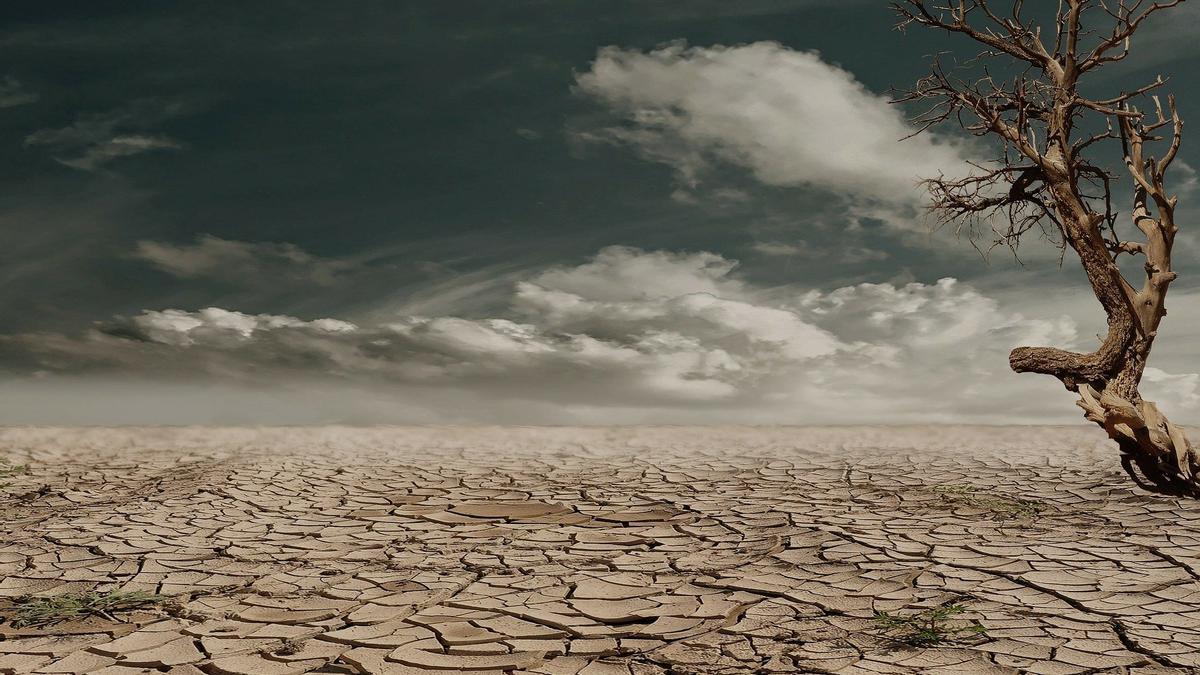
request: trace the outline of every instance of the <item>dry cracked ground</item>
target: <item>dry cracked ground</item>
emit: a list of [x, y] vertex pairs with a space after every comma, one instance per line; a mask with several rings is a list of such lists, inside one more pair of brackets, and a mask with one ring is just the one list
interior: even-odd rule
[[[1190, 673], [1200, 668], [1200, 503], [1145, 493], [1126, 480], [1100, 433], [1080, 428], [421, 428], [376, 429], [0, 429], [3, 457], [28, 468], [5, 479], [0, 564], [0, 673], [156, 673], [224, 674], [473, 672], [608, 675], [671, 673]], [[141, 606], [19, 627], [35, 602], [112, 591], [158, 595]]]

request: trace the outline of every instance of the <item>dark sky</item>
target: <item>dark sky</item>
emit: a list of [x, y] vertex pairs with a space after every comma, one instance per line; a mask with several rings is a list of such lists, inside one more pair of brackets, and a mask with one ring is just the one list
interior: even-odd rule
[[[702, 252], [741, 264], [722, 278], [724, 298], [790, 313], [837, 337], [841, 356], [868, 339], [828, 317], [859, 300], [837, 300], [866, 282], [896, 291], [893, 309], [950, 277], [986, 301], [1004, 326], [975, 327], [992, 337], [1024, 321], [1070, 319], [1081, 345], [1100, 323], [1071, 267], [1059, 271], [1053, 252], [1031, 247], [1026, 268], [997, 253], [989, 264], [946, 232], [931, 238], [919, 224], [918, 202], [871, 190], [895, 176], [871, 177], [881, 159], [835, 105], [818, 113], [825, 95], [883, 96], [923, 75], [931, 53], [965, 46], [941, 34], [895, 31], [884, 2], [840, 0], [483, 0], [308, 2], [88, 2], [9, 2], [0, 11], [0, 263], [0, 369], [7, 421], [653, 421], [690, 420], [718, 409], [727, 421], [812, 421], [802, 416], [745, 414], [781, 388], [745, 385], [752, 369], [735, 343], [742, 317], [703, 337], [678, 317], [655, 327], [599, 325], [599, 318], [632, 309], [605, 305], [587, 323], [573, 324], [514, 290], [523, 280], [591, 302], [640, 302], [656, 293], [641, 287], [630, 298], [577, 288], [578, 278], [546, 278], [547, 270], [583, 275], [605, 247], [624, 246], [607, 273], [618, 276], [649, 261], [687, 266]], [[387, 357], [402, 374], [380, 375], [329, 366], [332, 350], [364, 357], [364, 345], [293, 344], [282, 334], [249, 369], [231, 354], [244, 346], [195, 344], [181, 360], [211, 348], [194, 366], [157, 369], [156, 337], [128, 354], [108, 343], [138, 330], [125, 325], [144, 312], [192, 313], [211, 307], [235, 313], [349, 321], [365, 331], [421, 317], [511, 321], [552, 342], [583, 335], [647, 356], [646, 336], [674, 333], [704, 343], [706, 357], [671, 376], [696, 383], [723, 352], [736, 362], [740, 380], [712, 376], [733, 389], [681, 395], [670, 387], [621, 400], [641, 385], [589, 375], [590, 361], [497, 367], [482, 348], [469, 359], [438, 342], [402, 345], [418, 364]], [[1158, 72], [1170, 74], [1185, 117], [1200, 119], [1199, 13], [1189, 3], [1170, 20], [1150, 24], [1137, 59], [1099, 77], [1096, 86], [1120, 91]], [[662, 53], [673, 42], [681, 54], [658, 88], [641, 79], [660, 63], [636, 60], [635, 79], [589, 80], [601, 63]], [[55, 401], [77, 410], [118, 382], [128, 411], [150, 398], [169, 401], [143, 415], [39, 413]], [[914, 403], [881, 408], [879, 420], [992, 419], [969, 407], [939, 417]], [[705, 117], [687, 109], [696, 91], [723, 87], [702, 101], [735, 101], [735, 111], [768, 110], [773, 116]], [[786, 159], [793, 142], [843, 160], [827, 180]], [[1179, 303], [1192, 305], [1196, 249], [1189, 234], [1180, 253]], [[322, 389], [350, 388], [373, 403], [338, 407], [321, 398]], [[1200, 152], [1187, 145], [1177, 185], [1193, 191]], [[1163, 377], [1192, 378], [1191, 352], [1180, 346]], [[927, 162], [959, 139], [946, 135], [898, 164]], [[252, 392], [237, 415], [211, 401], [227, 389]], [[744, 89], [735, 68], [753, 57], [780, 73], [753, 70], [754, 87]], [[275, 387], [305, 391], [302, 404], [262, 398]], [[864, 123], [886, 131], [895, 120], [882, 104]], [[1175, 380], [1181, 402], [1196, 394], [1194, 380]], [[685, 76], [693, 79], [675, 99], [664, 93]], [[468, 359], [494, 377], [454, 369]], [[805, 77], [829, 78], [832, 94]], [[628, 405], [660, 412], [627, 416]], [[804, 383], [819, 392], [820, 374]], [[433, 361], [438, 375], [419, 375]]]

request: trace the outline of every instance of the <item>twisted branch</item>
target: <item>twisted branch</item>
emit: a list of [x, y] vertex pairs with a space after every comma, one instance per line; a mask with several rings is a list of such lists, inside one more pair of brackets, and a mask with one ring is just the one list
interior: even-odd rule
[[[1036, 231], [1076, 254], [1107, 317], [1108, 332], [1096, 352], [1079, 353], [1051, 347], [1019, 347], [1009, 354], [1012, 370], [1053, 375], [1078, 394], [1087, 418], [1102, 425], [1149, 478], [1160, 485], [1200, 485], [1200, 465], [1184, 434], [1138, 393], [1141, 376], [1165, 309], [1166, 289], [1178, 276], [1171, 266], [1171, 251], [1177, 231], [1175, 215], [1178, 200], [1166, 189], [1166, 174], [1181, 149], [1183, 125], [1173, 95], [1164, 106], [1155, 93], [1167, 83], [1161, 76], [1143, 85], [1098, 99], [1080, 94], [1079, 80], [1103, 65], [1127, 58], [1132, 37], [1149, 17], [1182, 4], [1185, 0], [1059, 0], [1051, 44], [1043, 40], [1043, 28], [1022, 16], [1024, 2], [1016, 0], [1006, 15], [987, 0], [903, 0], [892, 3], [901, 28], [917, 25], [962, 36], [983, 47], [983, 52], [948, 69], [936, 58], [929, 74], [895, 102], [925, 106], [914, 118], [919, 133], [952, 120], [972, 134], [997, 140], [998, 156], [990, 163], [973, 165], [975, 172], [965, 176], [943, 176], [925, 181], [938, 222], [976, 239], [983, 224], [991, 227], [994, 246], [1007, 245], [1015, 252], [1023, 238]], [[1121, 236], [1113, 189], [1123, 174], [1133, 182], [1130, 216], [1134, 236]], [[1119, 141], [1126, 166], [1118, 173], [1089, 158], [1094, 147]], [[1125, 278], [1115, 260], [1121, 254], [1144, 257], [1145, 280], [1136, 287]], [[995, 77], [986, 64], [1000, 59], [1020, 71], [1003, 81]], [[1097, 32], [1086, 28], [1096, 17], [1109, 22], [1108, 30]], [[1151, 145], [1168, 140], [1159, 157], [1152, 156]], [[1171, 132], [1165, 140], [1158, 132], [1169, 127]]]

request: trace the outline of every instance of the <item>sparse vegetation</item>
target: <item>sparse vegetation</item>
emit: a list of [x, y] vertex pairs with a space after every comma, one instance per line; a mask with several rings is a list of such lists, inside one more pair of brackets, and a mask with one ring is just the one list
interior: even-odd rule
[[289, 656], [300, 653], [305, 647], [308, 640], [292, 638], [286, 638], [278, 648], [274, 650], [273, 654]]
[[166, 601], [166, 596], [140, 591], [114, 591], [102, 592], [92, 591], [85, 593], [35, 597], [28, 597], [18, 601], [11, 625], [16, 628], [44, 626], [70, 620], [77, 620], [99, 615], [114, 620], [112, 612], [132, 609]]
[[912, 647], [928, 647], [986, 633], [986, 627], [976, 621], [963, 622], [953, 619], [967, 610], [961, 604], [947, 604], [912, 614], [900, 615], [887, 612], [876, 612], [873, 619], [877, 627], [889, 638]]
[[6, 489], [8, 485], [6, 479], [25, 473], [28, 468], [26, 465], [20, 465], [14, 464], [6, 459], [0, 459], [0, 490]]
[[990, 511], [998, 519], [1004, 520], [1011, 519], [1032, 520], [1038, 517], [1046, 508], [1046, 504], [1036, 500], [1020, 499], [979, 493], [975, 488], [965, 485], [935, 486], [934, 491], [939, 494], [943, 502], [974, 507]]

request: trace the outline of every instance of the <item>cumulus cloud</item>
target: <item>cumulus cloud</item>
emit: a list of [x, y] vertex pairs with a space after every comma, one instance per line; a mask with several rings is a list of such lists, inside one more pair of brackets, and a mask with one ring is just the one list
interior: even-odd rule
[[695, 185], [714, 162], [725, 162], [748, 169], [763, 183], [778, 186], [812, 186], [856, 197], [893, 203], [911, 203], [920, 198], [919, 179], [965, 170], [965, 150], [957, 143], [928, 133], [901, 141], [913, 131], [896, 108], [864, 86], [850, 72], [822, 60], [819, 53], [796, 51], [770, 41], [736, 46], [689, 47], [679, 42], [648, 52], [610, 47], [601, 49], [590, 70], [577, 76], [578, 90], [602, 102], [622, 118], [622, 124], [577, 132], [581, 139], [631, 145], [648, 158], [674, 166], [684, 183]]
[[[511, 312], [502, 317], [400, 316], [379, 324], [246, 313], [221, 309], [148, 311], [104, 324], [84, 335], [37, 334], [0, 337], [0, 359], [19, 377], [47, 380], [97, 377], [278, 387], [302, 382], [332, 391], [351, 385], [371, 388], [372, 422], [437, 421], [634, 423], [639, 422], [844, 423], [1078, 421], [1066, 392], [1050, 378], [1015, 375], [1007, 370], [1007, 350], [1019, 343], [1087, 347], [1070, 317], [1026, 318], [973, 288], [948, 278], [933, 284], [859, 284], [829, 291], [758, 287], [738, 277], [735, 262], [711, 253], [650, 252], [613, 246], [582, 265], [545, 270], [514, 285]], [[1200, 376], [1150, 370], [1146, 379], [1167, 409], [1182, 417], [1200, 407]], [[395, 414], [378, 413], [380, 400], [396, 400]], [[424, 403], [431, 407], [423, 416], [412, 412]]]
[[205, 278], [236, 279], [245, 283], [287, 280], [312, 282], [321, 285], [330, 285], [340, 275], [355, 267], [352, 262], [315, 256], [290, 243], [250, 242], [224, 239], [209, 235], [201, 235], [195, 243], [178, 245], [147, 240], [138, 242], [132, 256], [145, 261], [162, 271], [180, 278]]
[[193, 106], [183, 101], [167, 101], [156, 99], [142, 99], [110, 111], [80, 116], [73, 124], [64, 127], [41, 129], [27, 136], [24, 142], [29, 146], [46, 146], [56, 153], [56, 160], [66, 166], [85, 171], [97, 171], [113, 160], [157, 150], [182, 149], [182, 143], [166, 135], [149, 130], [167, 120], [189, 112]]
[[1178, 403], [1178, 406], [1187, 411], [1195, 411], [1200, 409], [1200, 374], [1193, 373], [1179, 374], [1172, 374], [1155, 367], [1147, 367], [1144, 372], [1142, 389], [1153, 399], [1167, 399]]
[[24, 87], [20, 81], [10, 75], [6, 75], [0, 82], [0, 109], [14, 107], [35, 102], [40, 98], [37, 93], [28, 91]]

